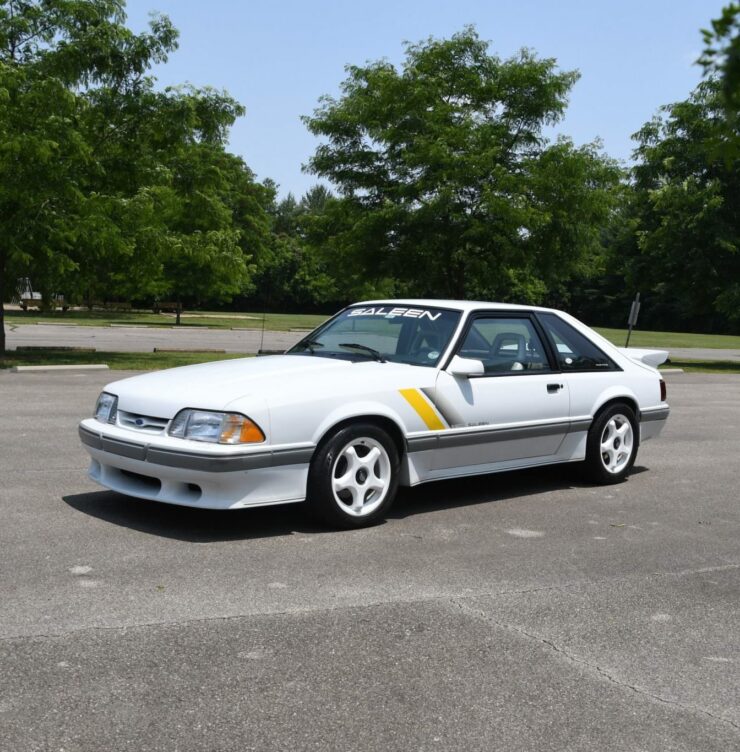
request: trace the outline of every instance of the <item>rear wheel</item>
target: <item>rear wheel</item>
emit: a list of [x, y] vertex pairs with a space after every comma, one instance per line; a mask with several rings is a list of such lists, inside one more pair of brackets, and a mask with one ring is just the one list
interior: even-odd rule
[[585, 468], [587, 477], [593, 482], [604, 485], [617, 483], [623, 480], [631, 469], [636, 458], [639, 442], [639, 430], [634, 412], [630, 406], [625, 403], [615, 403], [605, 408], [594, 420], [588, 434]]
[[309, 471], [307, 500], [313, 512], [331, 525], [346, 528], [357, 528], [371, 525], [383, 518], [393, 502], [397, 493], [400, 460], [398, 450], [394, 441], [383, 429], [371, 423], [357, 423], [341, 428], [320, 445], [313, 460]]

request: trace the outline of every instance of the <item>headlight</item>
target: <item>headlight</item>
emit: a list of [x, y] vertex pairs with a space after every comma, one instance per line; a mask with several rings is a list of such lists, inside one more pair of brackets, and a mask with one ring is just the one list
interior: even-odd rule
[[171, 422], [168, 432], [171, 436], [198, 441], [227, 444], [259, 443], [265, 440], [264, 433], [255, 423], [245, 416], [237, 413], [229, 413], [205, 411], [193, 409], [186, 409], [179, 412]]
[[106, 423], [116, 423], [118, 397], [109, 393], [102, 392], [98, 398], [95, 409], [94, 416], [97, 420]]

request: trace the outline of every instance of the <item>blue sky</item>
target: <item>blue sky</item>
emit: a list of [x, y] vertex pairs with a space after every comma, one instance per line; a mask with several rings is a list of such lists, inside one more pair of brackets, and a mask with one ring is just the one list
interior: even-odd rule
[[572, 91], [566, 117], [555, 131], [571, 136], [577, 144], [600, 138], [608, 155], [628, 161], [633, 147], [630, 137], [661, 105], [685, 98], [700, 79], [701, 71], [693, 63], [702, 48], [700, 29], [718, 16], [724, 0], [514, 0], [375, 0], [359, 2], [276, 0], [128, 0], [129, 25], [138, 30], [145, 28], [150, 11], [166, 13], [180, 31], [180, 48], [157, 73], [161, 85], [187, 82], [224, 88], [248, 109], [232, 130], [230, 148], [243, 157], [260, 179], [271, 177], [280, 185], [280, 193], [301, 194], [317, 180], [300, 170], [318, 143], [299, 120], [301, 115], [312, 113], [321, 94], [336, 94], [344, 75], [344, 66], [384, 58], [398, 64], [403, 58], [403, 41], [448, 36], [468, 24], [474, 24], [482, 38], [491, 41], [491, 50], [504, 58], [527, 46], [543, 57], [555, 57], [561, 69], [580, 69], [581, 78]]

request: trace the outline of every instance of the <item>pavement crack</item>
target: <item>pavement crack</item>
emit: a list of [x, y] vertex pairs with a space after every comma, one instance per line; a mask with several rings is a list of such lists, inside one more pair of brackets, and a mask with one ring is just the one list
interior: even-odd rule
[[[322, 606], [301, 606], [272, 610], [251, 611], [229, 614], [181, 619], [176, 618], [107, 625], [83, 625], [48, 633], [32, 632], [0, 635], [0, 643], [13, 640], [34, 639], [54, 639], [90, 630], [119, 630], [177, 625], [181, 626], [193, 623], [273, 616], [283, 616], [302, 615], [351, 609], [370, 608], [386, 605], [405, 605], [443, 603], [449, 602], [456, 603], [468, 600], [524, 595], [542, 592], [564, 592], [620, 582], [629, 582], [640, 578], [649, 579], [656, 577], [680, 577], [736, 569], [740, 568], [740, 563], [727, 564], [669, 572], [657, 572], [633, 576], [583, 581], [584, 580], [536, 587], [487, 590], [462, 594], [447, 593], [416, 598], [389, 598], [355, 603], [351, 602]], [[480, 615], [485, 616], [485, 612], [480, 611]]]
[[[597, 664], [576, 655], [565, 649], [546, 637], [526, 630], [516, 625], [500, 621], [482, 609], [478, 609], [466, 602], [468, 598], [451, 598], [450, 602], [462, 613], [477, 617], [497, 627], [520, 635], [528, 639], [540, 643], [570, 662], [584, 667], [611, 683], [617, 686], [660, 703], [703, 715], [740, 731], [740, 725], [729, 719], [715, 714], [703, 708], [694, 705], [690, 705], [655, 694], [647, 689], [620, 679]], [[735, 567], [715, 567], [708, 570], [725, 569]]]
[[455, 596], [459, 598], [478, 597], [491, 597], [512, 595], [529, 594], [540, 592], [557, 591], [564, 592], [579, 588], [596, 587], [607, 584], [612, 585], [616, 583], [632, 582], [640, 578], [648, 580], [655, 578], [683, 577], [693, 575], [727, 571], [740, 568], [740, 563], [729, 563], [726, 564], [667, 572], [654, 572], [636, 576], [614, 577], [583, 581], [582, 580], [554, 585], [547, 585], [535, 587], [482, 592], [475, 595]]

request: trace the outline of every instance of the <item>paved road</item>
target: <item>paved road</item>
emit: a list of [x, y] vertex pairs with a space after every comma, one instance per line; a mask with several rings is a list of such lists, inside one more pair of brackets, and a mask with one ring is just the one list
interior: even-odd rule
[[642, 446], [635, 473], [622, 485], [602, 489], [582, 485], [563, 467], [440, 483], [405, 492], [386, 524], [365, 531], [331, 532], [316, 525], [296, 506], [218, 513], [156, 505], [100, 490], [84, 477], [85, 457], [76, 440], [76, 421], [89, 413], [101, 385], [118, 374], [0, 374], [0, 416], [0, 750], [132, 751], [315, 750], [391, 751], [432, 750], [723, 752], [740, 749], [740, 520], [737, 475], [740, 440], [740, 378], [735, 376], [668, 375], [672, 413], [664, 438]]
[[[12, 349], [19, 346], [68, 346], [93, 347], [100, 351], [152, 352], [153, 347], [202, 349], [206, 348], [223, 349], [229, 352], [255, 353], [259, 349], [262, 335], [261, 330], [231, 330], [188, 328], [95, 327], [60, 325], [18, 325], [7, 331], [8, 347]], [[670, 356], [675, 360], [683, 359], [740, 361], [740, 350], [729, 349], [687, 348], [673, 348]], [[306, 333], [265, 331], [262, 348], [267, 349], [288, 349]]]
[[291, 332], [265, 331], [263, 338], [261, 330], [234, 330], [193, 328], [115, 327], [71, 326], [67, 325], [19, 325], [7, 332], [8, 348], [13, 349], [19, 346], [40, 346], [45, 347], [64, 346], [91, 347], [104, 352], [152, 352], [153, 348], [202, 349], [221, 349], [231, 353], [256, 353], [262, 343], [262, 349], [284, 350], [296, 343], [306, 332]]

